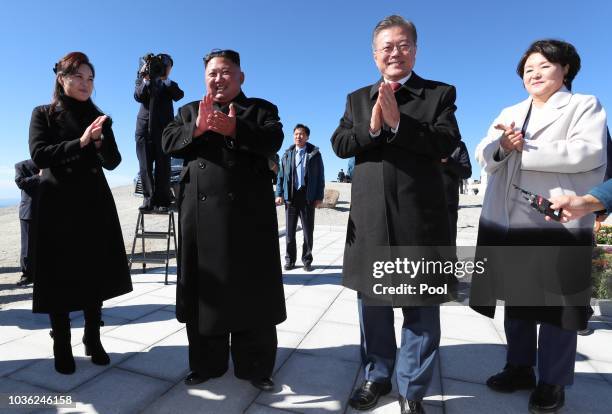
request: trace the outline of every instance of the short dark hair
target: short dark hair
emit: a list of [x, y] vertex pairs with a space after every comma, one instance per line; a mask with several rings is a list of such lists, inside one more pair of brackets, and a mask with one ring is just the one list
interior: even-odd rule
[[546, 39], [542, 40], [538, 40], [532, 43], [523, 55], [518, 63], [516, 71], [522, 80], [524, 73], [524, 66], [529, 56], [535, 53], [541, 53], [550, 63], [557, 63], [564, 67], [568, 65], [568, 72], [564, 79], [564, 84], [568, 90], [571, 90], [572, 82], [579, 71], [581, 67], [581, 59], [574, 46], [568, 42], [552, 39]]
[[391, 15], [386, 17], [377, 24], [374, 29], [372, 37], [372, 46], [374, 50], [374, 42], [378, 34], [383, 30], [393, 27], [402, 27], [412, 35], [413, 41], [416, 46], [417, 42], [417, 31], [414, 23], [410, 21], [405, 19], [401, 16], [397, 15]]
[[219, 57], [227, 58], [239, 67], [240, 67], [240, 57], [239, 53], [233, 50], [227, 49], [213, 49], [203, 58], [205, 66], [205, 68], [211, 59]]
[[308, 137], [310, 136], [310, 129], [306, 125], [298, 123], [294, 128], [293, 131], [294, 132], [298, 129], [303, 129]]

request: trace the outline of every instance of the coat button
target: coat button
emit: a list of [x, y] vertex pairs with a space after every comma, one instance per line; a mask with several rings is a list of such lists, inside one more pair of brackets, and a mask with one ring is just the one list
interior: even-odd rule
[[204, 169], [206, 166], [206, 164], [202, 161], [200, 161], [198, 165], [200, 169]]
[[230, 191], [227, 195], [230, 200], [233, 201], [235, 198], [234, 194], [231, 192]]
[[200, 194], [199, 197], [200, 201], [206, 201], [207, 197], [205, 194]]
[[235, 161], [231, 160], [227, 161], [227, 164], [229, 168], [233, 168], [235, 165]]

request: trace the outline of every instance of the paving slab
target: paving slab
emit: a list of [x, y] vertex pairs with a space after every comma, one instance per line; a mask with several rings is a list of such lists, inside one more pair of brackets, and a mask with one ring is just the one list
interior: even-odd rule
[[135, 320], [166, 307], [166, 306], [174, 304], [175, 300], [176, 299], [169, 297], [149, 295], [145, 293], [120, 302], [109, 304], [103, 307], [102, 312], [104, 316], [109, 316], [121, 318], [129, 320]]
[[187, 387], [181, 382], [175, 385], [167, 392], [147, 407], [144, 412], [152, 414], [200, 413], [205, 414], [234, 414], [243, 413], [251, 404], [260, 392], [247, 381], [240, 380], [234, 377], [231, 369], [224, 376], [210, 380], [192, 387]]
[[360, 331], [358, 326], [334, 322], [319, 321], [299, 345], [298, 351], [319, 356], [324, 356], [361, 363], [360, 346]]
[[[46, 358], [42, 358], [30, 365], [13, 373], [9, 378], [48, 388], [58, 392], [65, 392], [70, 391], [98, 376], [108, 370], [133, 354], [143, 350], [143, 345], [134, 342], [121, 340], [103, 336], [101, 339], [104, 347], [111, 359], [111, 363], [106, 366], [96, 365], [92, 363], [90, 357], [85, 356], [84, 345], [80, 345], [73, 347], [73, 354], [75, 358], [76, 370], [74, 374], [68, 375], [61, 374], [55, 371], [54, 366], [54, 360], [51, 354]], [[48, 349], [52, 352], [51, 343]]]
[[294, 412], [311, 414], [318, 413], [341, 412], [346, 408], [346, 403], [352, 389], [352, 380], [357, 375], [358, 363], [321, 356], [294, 353], [275, 376], [277, 384], [281, 385], [282, 389], [276, 393], [261, 393], [255, 402], [259, 404], [287, 410]]
[[277, 326], [278, 330], [300, 333], [306, 333], [310, 331], [319, 320], [321, 316], [326, 310], [325, 308], [302, 305], [288, 304], [287, 305], [287, 319], [282, 323]]
[[174, 383], [183, 379], [189, 371], [188, 356], [188, 343], [186, 331], [181, 329], [160, 341], [129, 357], [119, 364], [120, 368], [130, 371], [169, 381]]
[[[0, 377], [0, 389], [3, 394], [16, 396], [33, 395], [46, 395], [55, 394], [49, 390], [49, 389], [32, 385], [32, 384], [3, 377]], [[9, 407], [4, 408], [2, 412], [10, 414], [19, 413], [28, 413], [32, 412], [32, 408], [20, 407], [17, 405], [12, 405]]]
[[474, 342], [493, 343], [503, 344], [503, 342], [497, 331], [494, 327], [490, 319], [483, 316], [476, 315], [472, 316], [464, 316], [451, 313], [441, 313], [440, 317], [441, 321], [441, 331], [442, 337], [462, 340]]
[[185, 325], [177, 321], [173, 312], [169, 312], [165, 310], [159, 310], [137, 319], [109, 332], [108, 335], [115, 338], [133, 341], [145, 344], [151, 344], [157, 342], [170, 335], [182, 329], [184, 329]]
[[[98, 413], [104, 413], [121, 414], [142, 412], [148, 405], [173, 385], [168, 382], [116, 368], [112, 368], [71, 392], [75, 400]], [[78, 406], [76, 412], [80, 412]]]
[[593, 334], [586, 336], [578, 336], [577, 352], [590, 359], [608, 362], [612, 362], [612, 331], [598, 329]]
[[444, 406], [446, 414], [484, 413], [517, 414], [524, 414], [528, 412], [527, 408], [530, 391], [519, 391], [512, 393], [497, 393], [489, 389], [485, 385], [443, 378], [442, 381], [444, 392]]
[[336, 300], [327, 310], [321, 319], [321, 321], [330, 322], [336, 322], [346, 324], [355, 325], [359, 330], [359, 317], [357, 304], [356, 300], [346, 299], [348, 300]]
[[506, 362], [506, 346], [499, 344], [490, 344], [476, 343], [446, 338], [442, 338], [439, 349], [442, 375], [445, 378], [465, 381], [475, 383], [485, 384], [487, 379], [492, 375], [500, 371], [504, 366]]

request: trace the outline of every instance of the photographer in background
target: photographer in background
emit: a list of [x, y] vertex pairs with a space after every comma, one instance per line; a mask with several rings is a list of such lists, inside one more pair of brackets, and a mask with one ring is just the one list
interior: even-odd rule
[[161, 139], [164, 128], [174, 117], [173, 101], [177, 101], [183, 98], [184, 94], [176, 82], [170, 80], [169, 75], [172, 69], [173, 61], [169, 55], [163, 54], [154, 55], [150, 53], [142, 58], [136, 81], [134, 99], [141, 104], [137, 118], [135, 137], [136, 141], [136, 150], [138, 159], [143, 192], [144, 201], [139, 210], [166, 212], [171, 203], [170, 186], [170, 157], [163, 152], [161, 146]]

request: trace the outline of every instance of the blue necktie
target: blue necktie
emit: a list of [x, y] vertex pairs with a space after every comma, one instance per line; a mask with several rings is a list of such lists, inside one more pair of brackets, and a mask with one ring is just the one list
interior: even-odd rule
[[296, 186], [298, 190], [303, 186], [304, 182], [304, 159], [305, 151], [303, 150], [299, 150], [301, 151], [298, 151], [299, 160], [297, 165], [296, 166]]

